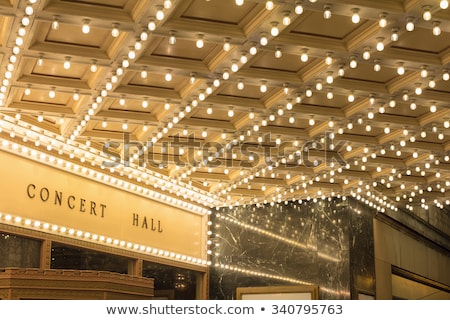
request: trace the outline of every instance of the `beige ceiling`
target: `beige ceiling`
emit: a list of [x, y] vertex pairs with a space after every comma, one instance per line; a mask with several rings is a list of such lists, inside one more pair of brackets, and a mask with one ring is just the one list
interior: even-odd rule
[[[169, 195], [178, 184], [193, 192], [177, 192], [178, 197], [203, 206], [269, 202], [329, 196], [357, 196], [381, 208], [394, 206], [444, 204], [450, 197], [450, 128], [450, 82], [442, 79], [450, 65], [450, 10], [440, 9], [438, 0], [381, 0], [303, 1], [303, 14], [297, 14], [294, 9], [302, 1], [275, 1], [273, 10], [266, 9], [265, 1], [245, 1], [241, 7], [232, 0], [188, 0], [171, 2], [159, 0], [46, 0], [30, 1], [0, 0], [0, 30], [3, 128], [1, 138], [132, 182]], [[112, 169], [98, 165], [113, 153], [124, 159], [124, 132], [129, 134], [131, 159], [145, 145], [142, 162], [122, 163]], [[155, 174], [171, 184], [145, 183], [145, 178]], [[27, 4], [34, 9], [27, 26], [22, 26]], [[359, 10], [360, 22], [353, 23], [351, 17], [354, 8]], [[426, 8], [430, 8], [431, 20], [426, 22], [421, 15]], [[409, 18], [415, 22], [414, 31], [407, 31], [405, 25]], [[82, 23], [89, 19], [90, 33], [82, 33]], [[116, 38], [110, 34], [114, 23], [121, 30]], [[331, 7], [331, 19], [324, 19], [324, 7]], [[381, 14], [387, 17], [387, 27], [378, 25]], [[53, 140], [63, 144], [58, 148], [45, 147]], [[268, 45], [260, 45], [261, 34], [268, 35]], [[156, 20], [157, 8], [162, 8], [164, 19]], [[271, 36], [272, 25], [278, 25], [279, 35]], [[200, 35], [205, 45], [198, 49], [195, 42]], [[441, 35], [433, 35], [433, 27], [439, 24]], [[377, 42], [381, 38], [385, 50], [377, 51]], [[403, 76], [397, 73], [398, 65], [406, 67]], [[23, 44], [16, 45], [16, 37], [22, 33]], [[391, 41], [393, 31], [398, 33], [399, 41]], [[150, 21], [155, 21], [156, 30], [148, 30]], [[353, 56], [359, 65], [349, 68]], [[229, 51], [224, 50], [225, 40], [231, 43]], [[134, 50], [137, 57], [127, 58], [130, 50]], [[422, 87], [422, 95], [415, 94], [416, 86]], [[57, 30], [51, 27], [55, 18], [59, 23]], [[381, 71], [374, 71], [374, 63], [380, 63]], [[309, 59], [303, 62], [300, 57], [305, 51]], [[169, 70], [172, 76], [171, 82], [164, 78]], [[266, 93], [259, 90], [262, 83], [267, 85]], [[70, 68], [63, 68], [66, 59], [70, 59]], [[333, 59], [331, 64], [325, 63], [327, 54]], [[237, 73], [231, 70], [234, 61], [238, 67]], [[228, 81], [222, 77], [227, 70], [230, 75]], [[258, 53], [249, 54], [255, 44]], [[282, 24], [285, 17], [291, 19], [289, 24]], [[362, 56], [366, 48], [371, 58]], [[176, 38], [175, 44], [170, 44], [171, 36]], [[140, 40], [143, 32], [149, 39]], [[137, 41], [143, 48], [134, 49]], [[281, 51], [282, 57], [275, 56], [277, 50]], [[91, 71], [93, 61], [98, 69]], [[240, 60], [244, 54], [248, 62]]]

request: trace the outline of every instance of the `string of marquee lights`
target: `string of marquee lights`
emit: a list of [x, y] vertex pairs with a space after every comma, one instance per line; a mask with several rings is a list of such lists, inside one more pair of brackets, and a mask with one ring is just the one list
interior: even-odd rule
[[7, 213], [0, 212], [0, 223], [30, 230], [38, 231], [50, 234], [63, 236], [68, 238], [77, 239], [91, 243], [98, 244], [115, 248], [119, 248], [127, 251], [140, 253], [151, 256], [158, 257], [168, 260], [177, 261], [189, 264], [207, 266], [212, 265], [210, 261], [205, 260], [200, 257], [195, 257], [150, 246], [131, 242], [104, 235], [94, 233], [84, 230], [79, 230], [66, 226], [58, 225], [39, 220], [31, 219]]
[[[70, 136], [70, 140], [75, 140], [79, 135], [87, 123], [96, 112], [100, 103], [113, 89], [114, 84], [123, 73], [123, 69], [130, 67], [130, 63], [135, 57], [135, 51], [140, 49], [139, 42], [148, 40], [148, 31], [152, 32], [156, 32], [157, 22], [163, 21], [166, 16], [164, 10], [170, 10], [172, 3], [171, 1], [165, 1], [163, 6], [158, 6], [155, 17], [149, 17], [148, 22], [147, 30], [143, 29], [134, 47], [130, 49], [127, 56], [123, 58], [121, 62], [113, 72], [111, 79], [108, 79], [103, 88], [98, 94], [85, 114], [83, 119]], [[212, 84], [208, 84], [205, 89], [200, 89], [198, 96], [192, 97], [192, 101], [185, 106], [185, 110], [181, 110], [179, 116], [174, 117], [172, 121], [168, 121], [164, 127], [160, 127], [152, 139], [152, 143], [156, 143], [166, 133], [184, 117], [180, 116], [191, 109], [191, 105], [195, 107], [205, 100], [206, 96], [212, 92], [212, 88], [220, 86], [220, 79], [216, 78]], [[237, 63], [245, 64], [248, 60], [246, 51], [242, 51], [240, 60], [232, 60], [230, 68], [224, 68], [221, 74], [222, 80], [226, 81], [230, 79], [230, 74], [237, 72], [240, 67]], [[318, 91], [323, 91], [323, 80], [319, 78], [314, 85], [307, 87], [304, 96], [309, 97], [313, 94], [312, 86]], [[33, 16], [33, 12], [32, 7], [28, 6], [25, 9], [25, 16], [22, 24], [28, 27]], [[282, 117], [285, 111], [289, 112], [292, 107], [292, 99], [288, 98], [285, 106], [285, 110], [278, 108], [277, 114]], [[428, 74], [426, 68], [422, 68], [420, 77], [429, 79], [428, 86], [433, 87], [435, 83], [435, 78], [428, 78]], [[274, 38], [279, 34], [279, 23], [271, 23], [272, 27], [269, 34]], [[431, 13], [430, 8], [424, 8], [423, 13], [423, 19], [426, 21], [431, 21]], [[259, 46], [263, 47], [267, 46], [269, 40], [265, 34], [261, 34]], [[297, 1], [294, 8], [295, 14], [299, 15], [303, 13], [302, 3]], [[355, 8], [352, 15], [352, 22], [357, 24], [360, 20], [359, 15], [359, 10]], [[324, 19], [331, 19], [331, 7], [325, 5], [324, 10]], [[405, 27], [407, 31], [414, 31], [414, 26], [412, 19], [407, 19]], [[386, 27], [387, 23], [386, 16], [381, 13], [379, 23], [381, 28]], [[379, 38], [377, 41], [376, 51], [380, 51], [384, 50], [383, 39]], [[303, 49], [300, 57], [302, 61], [308, 61], [308, 49]], [[350, 68], [357, 68], [357, 63], [354, 56], [350, 56], [349, 65]], [[433, 22], [433, 35], [440, 36], [439, 25]], [[258, 126], [256, 123], [253, 128], [256, 133], [255, 129], [267, 125], [267, 119], [263, 118]], [[205, 40], [200, 34], [197, 38], [196, 45], [200, 48]], [[270, 1], [266, 1], [266, 10], [272, 10], [276, 2]], [[327, 85], [333, 83], [334, 74], [328, 73], [326, 80]], [[362, 58], [366, 60], [370, 59], [370, 50], [368, 49], [363, 51]], [[83, 33], [89, 33], [89, 21], [84, 21], [83, 26]], [[397, 41], [398, 30], [392, 29], [391, 41]], [[437, 128], [433, 125], [432, 132], [438, 132], [438, 138], [443, 137], [442, 129]], [[230, 48], [230, 42], [228, 38], [224, 38], [224, 50], [228, 51]], [[195, 171], [195, 167], [185, 171], [180, 177], [186, 177], [190, 174]], [[442, 79], [446, 82], [449, 78], [448, 71], [444, 69], [442, 73]], [[250, 55], [254, 55], [257, 49], [254, 43], [248, 50]], [[398, 65], [398, 73], [403, 75], [405, 66], [400, 62]], [[285, 26], [291, 21], [287, 13], [281, 24]], [[333, 59], [328, 52], [325, 59], [326, 64], [331, 64]], [[66, 57], [64, 63], [64, 68], [70, 68], [70, 57]], [[448, 2], [442, 0], [439, 6], [443, 9], [448, 8]], [[165, 77], [168, 82], [172, 77], [170, 68], [168, 69]], [[238, 88], [242, 89], [244, 85], [243, 79], [238, 79], [237, 84]], [[261, 90], [267, 90], [267, 82], [261, 81]], [[375, 60], [374, 64], [375, 71], [379, 70], [380, 66], [379, 61]], [[337, 76], [343, 76], [345, 70], [340, 66]], [[418, 86], [415, 91], [416, 95], [420, 95], [423, 86]], [[437, 107], [433, 103], [430, 107], [430, 112], [437, 112]], [[354, 101], [354, 92], [349, 92], [349, 102]], [[332, 98], [333, 94], [330, 88], [327, 88], [327, 96]], [[301, 96], [298, 92], [295, 99], [298, 104], [301, 100]], [[231, 182], [221, 190], [229, 190], [229, 186], [235, 183]], [[416, 101], [411, 101], [411, 109], [416, 107]], [[8, 79], [11, 69], [5, 73], [5, 79]], [[117, 34], [117, 26], [113, 26], [112, 32]], [[401, 99], [405, 100], [408, 95], [405, 91]], [[395, 105], [395, 100], [390, 100], [389, 106]], [[191, 82], [196, 80], [195, 75], [191, 74]], [[444, 124], [444, 130], [449, 127], [447, 120]], [[147, 71], [142, 69], [141, 76], [145, 76]], [[384, 106], [381, 106], [378, 111], [384, 113]], [[244, 1], [236, 1], [236, 5], [242, 5]], [[123, 123], [123, 129], [126, 130], [128, 123]], [[145, 107], [147, 101], [143, 100], [141, 105]], [[219, 197], [224, 192], [218, 192], [215, 197]], [[289, 93], [289, 87], [285, 86], [286, 93]], [[16, 46], [12, 51], [18, 54]], [[25, 31], [22, 30], [18, 33], [25, 35]], [[274, 54], [280, 55], [278, 48]], [[170, 36], [174, 38], [173, 43], [176, 42], [174, 34]], [[170, 107], [170, 103], [166, 103], [168, 110]], [[266, 115], [270, 119], [274, 114]], [[29, 3], [31, 4], [38, 2], [34, 0]], [[370, 124], [366, 124], [366, 128], [370, 128]], [[146, 131], [147, 126], [144, 125], [143, 130]], [[290, 121], [296, 119], [291, 116]], [[23, 41], [17, 40], [20, 45]], [[3, 85], [2, 92], [6, 91]], [[55, 92], [53, 88], [49, 93]], [[232, 109], [228, 115], [233, 114]], [[124, 101], [123, 96], [119, 101]], [[310, 124], [315, 122], [311, 119]], [[74, 97], [79, 93], [75, 92]], [[318, 1], [308, 1], [314, 3]], [[94, 60], [92, 65], [95, 66]], [[421, 203], [425, 206], [428, 204]]]
[[[116, 171], [120, 174], [115, 176], [116, 169], [107, 167], [103, 164], [111, 160], [94, 149], [72, 143], [67, 143], [64, 138], [56, 135], [51, 138], [50, 133], [43, 134], [42, 129], [29, 127], [29, 125], [9, 116], [4, 116], [0, 123], [0, 131], [8, 135], [2, 137], [2, 142], [0, 146], [3, 150], [17, 154], [69, 172], [87, 177], [95, 181], [101, 180], [102, 182], [121, 189], [190, 211], [200, 214], [207, 214], [212, 203], [217, 203], [215, 199], [179, 184], [175, 184], [164, 176], [157, 173], [150, 174], [136, 166], [122, 168]], [[161, 190], [161, 192], [154, 191], [147, 186], [151, 186]], [[182, 200], [182, 198], [189, 199], [198, 205]], [[31, 146], [21, 146], [27, 141]], [[15, 142], [20, 139], [21, 143]], [[7, 141], [8, 137], [12, 142]]]

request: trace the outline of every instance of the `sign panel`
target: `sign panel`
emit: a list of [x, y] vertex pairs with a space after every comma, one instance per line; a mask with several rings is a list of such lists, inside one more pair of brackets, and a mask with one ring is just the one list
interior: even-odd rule
[[205, 217], [171, 206], [85, 178], [11, 154], [0, 151], [0, 211], [61, 226], [152, 247], [204, 259], [203, 249], [204, 239]]

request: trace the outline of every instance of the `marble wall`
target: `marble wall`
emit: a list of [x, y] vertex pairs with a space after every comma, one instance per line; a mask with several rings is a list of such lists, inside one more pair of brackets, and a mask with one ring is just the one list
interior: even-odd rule
[[354, 201], [335, 199], [304, 202], [292, 202], [270, 205], [221, 208], [212, 213], [213, 231], [213, 255], [210, 276], [210, 299], [236, 299], [236, 287], [294, 285], [308, 284], [319, 285], [319, 299], [351, 299], [357, 292], [356, 288], [362, 288], [367, 293], [373, 289], [374, 270], [373, 251], [372, 211]]

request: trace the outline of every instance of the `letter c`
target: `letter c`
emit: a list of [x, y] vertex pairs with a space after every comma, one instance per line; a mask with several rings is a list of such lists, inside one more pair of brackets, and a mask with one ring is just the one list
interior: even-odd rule
[[36, 188], [37, 187], [33, 184], [29, 184], [27, 187], [27, 194], [30, 199], [31, 199], [35, 198], [35, 194], [34, 192]]

